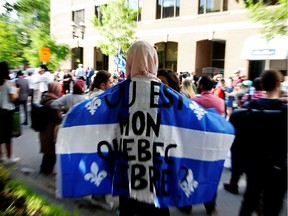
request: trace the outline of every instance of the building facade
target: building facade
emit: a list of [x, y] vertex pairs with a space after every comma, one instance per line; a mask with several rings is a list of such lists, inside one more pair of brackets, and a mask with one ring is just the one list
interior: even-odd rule
[[[164, 67], [179, 72], [187, 71], [202, 74], [224, 73], [225, 77], [232, 75], [235, 69], [240, 69], [250, 80], [257, 76], [266, 68], [276, 68], [287, 74], [287, 65], [288, 37], [280, 36], [266, 43], [259, 34], [260, 24], [249, 21], [248, 14], [241, 3], [238, 3], [234, 0], [128, 0], [131, 6], [141, 8], [141, 13], [138, 17], [136, 32], [137, 37], [141, 40], [145, 40], [158, 47], [159, 68]], [[99, 16], [99, 5], [107, 4], [107, 0], [51, 0], [51, 34], [58, 43], [68, 44], [74, 53], [70, 59], [62, 64], [62, 68], [75, 69], [78, 62], [96, 69], [96, 70], [105, 69], [112, 73], [116, 70], [113, 57], [103, 55], [97, 47], [98, 36], [93, 23], [94, 16]], [[72, 30], [71, 23], [73, 21], [80, 28]], [[82, 40], [81, 27], [85, 23], [85, 33]], [[73, 37], [72, 31], [81, 31]]]

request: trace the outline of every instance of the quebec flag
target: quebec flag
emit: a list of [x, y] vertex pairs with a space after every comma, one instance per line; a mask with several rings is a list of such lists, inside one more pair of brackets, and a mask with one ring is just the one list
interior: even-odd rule
[[114, 57], [114, 62], [116, 65], [118, 69], [119, 67], [120, 71], [123, 71], [121, 72], [126, 73], [126, 61], [124, 56], [123, 53], [122, 49], [120, 49], [119, 53], [118, 51], [118, 56], [116, 57]]
[[159, 82], [145, 78], [132, 78], [119, 83], [107, 90], [99, 96], [85, 101], [78, 104], [66, 115], [58, 134], [56, 147], [57, 159], [57, 197], [80, 197], [92, 194], [111, 194], [115, 196], [122, 195], [131, 197], [140, 201], [153, 204], [157, 207], [178, 206], [185, 206], [210, 201], [216, 192], [220, 179], [224, 161], [234, 139], [234, 127], [222, 117], [213, 109], [204, 110], [201, 106]]

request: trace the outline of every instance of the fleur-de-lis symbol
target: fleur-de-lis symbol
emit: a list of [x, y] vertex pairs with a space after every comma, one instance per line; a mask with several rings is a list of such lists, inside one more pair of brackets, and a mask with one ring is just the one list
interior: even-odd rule
[[191, 169], [188, 169], [188, 171], [185, 167], [186, 175], [186, 177], [179, 182], [179, 184], [181, 188], [185, 194], [188, 199], [190, 196], [195, 190], [198, 186], [199, 183], [195, 180], [194, 179], [193, 173]]
[[95, 162], [94, 161], [91, 165], [90, 169], [91, 169], [90, 171], [92, 172], [85, 174], [84, 178], [86, 181], [90, 181], [90, 182], [95, 184], [98, 187], [103, 180], [107, 176], [107, 172], [105, 170], [99, 171], [99, 168], [97, 163]]
[[95, 115], [94, 114], [97, 109], [97, 108], [101, 106], [101, 101], [100, 99], [96, 97], [97, 98], [95, 98], [90, 102], [85, 105], [86, 108], [88, 108], [86, 109], [90, 111], [91, 115]]
[[196, 102], [192, 101], [193, 102], [189, 104], [190, 109], [193, 110], [196, 115], [198, 119], [198, 120], [202, 120], [200, 119], [205, 115], [206, 111], [197, 104]]

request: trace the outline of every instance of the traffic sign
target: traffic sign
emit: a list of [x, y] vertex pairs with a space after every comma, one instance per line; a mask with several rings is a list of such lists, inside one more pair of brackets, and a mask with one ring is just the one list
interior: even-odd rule
[[40, 61], [43, 62], [50, 62], [50, 48], [46, 47], [42, 47], [40, 50]]

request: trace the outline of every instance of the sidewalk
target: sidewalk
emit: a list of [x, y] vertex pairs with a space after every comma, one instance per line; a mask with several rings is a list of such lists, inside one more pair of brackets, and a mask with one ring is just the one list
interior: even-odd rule
[[[46, 176], [39, 174], [39, 167], [41, 162], [42, 156], [39, 152], [39, 148], [38, 133], [33, 131], [29, 126], [22, 126], [23, 134], [19, 138], [13, 139], [13, 149], [15, 155], [21, 158], [20, 162], [12, 167], [11, 175], [13, 179], [18, 179], [23, 181], [37, 193], [42, 196], [46, 197], [51, 202], [55, 204], [64, 206], [64, 208], [70, 211], [75, 212], [80, 216], [110, 216], [115, 215], [113, 212], [104, 210], [90, 203], [90, 196], [88, 197], [73, 199], [57, 199], [55, 196], [56, 185], [55, 187], [55, 176]], [[239, 195], [234, 195], [229, 193], [223, 189], [223, 183], [229, 181], [230, 175], [230, 170], [225, 168], [224, 167], [218, 189], [217, 206], [218, 216], [237, 216], [242, 201], [242, 197], [245, 189], [246, 182], [244, 176], [240, 181]], [[193, 212], [188, 215], [199, 216], [205, 216], [206, 212], [204, 207], [202, 204], [193, 206]], [[170, 216], [183, 216], [188, 214], [183, 214], [176, 208], [170, 208]], [[287, 216], [287, 201], [283, 210], [280, 216]], [[108, 199], [114, 201], [116, 206], [118, 205], [118, 201], [117, 197], [108, 197]]]

